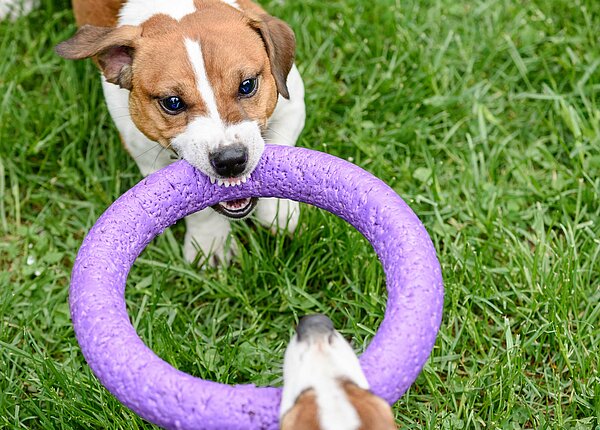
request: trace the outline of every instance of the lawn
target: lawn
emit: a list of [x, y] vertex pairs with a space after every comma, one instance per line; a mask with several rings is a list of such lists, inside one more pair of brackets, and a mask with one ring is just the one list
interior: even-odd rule
[[[447, 290], [442, 325], [432, 356], [414, 385], [394, 407], [399, 426], [409, 429], [600, 429], [600, 63], [600, 2], [592, 0], [413, 0], [271, 1], [266, 8], [291, 24], [297, 34], [299, 67], [305, 79], [308, 120], [299, 144], [348, 159], [388, 182], [418, 214], [435, 242]], [[70, 63], [53, 54], [52, 47], [75, 31], [67, 0], [52, 0], [19, 21], [0, 25], [0, 428], [133, 429], [153, 427], [117, 402], [91, 374], [75, 340], [67, 305], [70, 270], [84, 235], [107, 206], [141, 178], [134, 161], [124, 152], [103, 102], [97, 73], [90, 62]], [[294, 239], [275, 237], [249, 223], [235, 225], [242, 251], [230, 269], [199, 271], [182, 259], [183, 225], [176, 225], [152, 243], [137, 261], [130, 276], [126, 296], [132, 320], [142, 338], [162, 357], [184, 372], [225, 383], [281, 384], [282, 354], [298, 317], [311, 312], [326, 312], [359, 352], [365, 349], [383, 316], [386, 283], [374, 252], [360, 234], [330, 214], [303, 205], [300, 227]]]

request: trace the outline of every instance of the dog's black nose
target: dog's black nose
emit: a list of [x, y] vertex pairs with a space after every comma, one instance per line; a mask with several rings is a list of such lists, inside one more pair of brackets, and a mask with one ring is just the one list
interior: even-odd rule
[[240, 144], [232, 144], [219, 149], [219, 150], [210, 154], [209, 157], [210, 162], [215, 171], [219, 176], [228, 178], [231, 177], [236, 177], [242, 173], [246, 169], [248, 158], [248, 153], [246, 147]]
[[326, 316], [322, 314], [316, 314], [312, 315], [308, 315], [301, 318], [296, 328], [296, 332], [299, 340], [301, 341], [313, 335], [327, 335], [334, 331], [334, 327], [332, 321]]

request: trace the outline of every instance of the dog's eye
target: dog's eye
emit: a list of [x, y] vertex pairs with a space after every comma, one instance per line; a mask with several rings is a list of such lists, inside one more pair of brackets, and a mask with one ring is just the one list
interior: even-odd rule
[[240, 96], [245, 97], [250, 97], [254, 95], [257, 89], [257, 78], [250, 78], [242, 81], [239, 87], [238, 91]]
[[177, 96], [169, 96], [159, 100], [159, 103], [165, 112], [171, 115], [175, 115], [185, 110], [187, 106], [181, 98]]

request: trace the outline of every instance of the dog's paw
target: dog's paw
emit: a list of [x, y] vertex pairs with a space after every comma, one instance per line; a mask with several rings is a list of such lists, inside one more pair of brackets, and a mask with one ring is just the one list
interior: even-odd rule
[[228, 265], [237, 253], [237, 244], [234, 239], [230, 234], [231, 230], [230, 222], [211, 209], [207, 209], [188, 216], [185, 219], [187, 228], [184, 240], [183, 253], [185, 260], [191, 263], [197, 262], [199, 266], [208, 267], [216, 267], [222, 265]]
[[224, 237], [215, 237], [209, 242], [205, 236], [199, 241], [193, 235], [186, 233], [184, 241], [183, 251], [183, 255], [186, 261], [190, 263], [196, 263], [201, 267], [211, 267], [228, 266], [231, 262], [238, 252], [238, 246], [233, 237], [228, 235]]
[[286, 199], [268, 198], [261, 198], [258, 203], [255, 212], [257, 220], [264, 226], [269, 228], [273, 234], [284, 230], [290, 234], [294, 232], [298, 224], [300, 211], [298, 202]]

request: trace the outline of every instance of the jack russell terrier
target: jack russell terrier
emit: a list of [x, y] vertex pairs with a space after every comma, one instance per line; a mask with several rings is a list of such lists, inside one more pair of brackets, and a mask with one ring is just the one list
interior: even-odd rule
[[[294, 64], [295, 38], [290, 27], [249, 0], [73, 0], [74, 13], [79, 29], [76, 34], [56, 47], [57, 53], [67, 59], [93, 58], [102, 73], [102, 86], [108, 107], [125, 147], [135, 160], [144, 176], [170, 164], [176, 157], [185, 159], [221, 186], [235, 186], [245, 182], [258, 163], [266, 142], [294, 146], [304, 125], [305, 115], [303, 82]], [[227, 263], [235, 252], [235, 246], [227, 246], [231, 219], [245, 218], [256, 208], [257, 221], [275, 231], [281, 229], [293, 232], [297, 226], [299, 211], [297, 202], [275, 199], [241, 199], [223, 203], [186, 217], [184, 257], [193, 262], [198, 251], [211, 258], [207, 264]]]
[[285, 430], [392, 430], [397, 428], [390, 406], [382, 399], [369, 391], [369, 385], [354, 352], [349, 344], [335, 329], [330, 319], [323, 315], [317, 314], [303, 317], [300, 321], [285, 353], [284, 364], [284, 383], [280, 411], [280, 429]]

